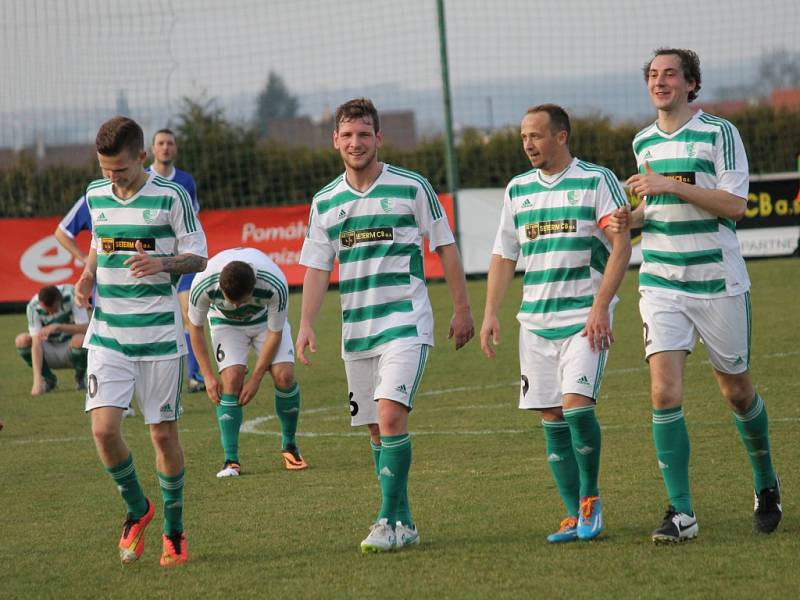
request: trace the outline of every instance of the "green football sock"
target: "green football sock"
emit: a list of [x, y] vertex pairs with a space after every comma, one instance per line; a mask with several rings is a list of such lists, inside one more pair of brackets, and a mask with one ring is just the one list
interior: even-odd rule
[[381, 436], [381, 448], [379, 476], [382, 495], [382, 503], [378, 519], [386, 518], [392, 526], [398, 519], [398, 511], [400, 499], [407, 488], [408, 474], [410, 469], [412, 454], [410, 435], [406, 433], [401, 435], [389, 436]]
[[164, 507], [164, 515], [163, 530], [165, 535], [169, 535], [172, 531], [183, 532], [183, 523], [182, 519], [183, 505], [184, 475], [186, 471], [182, 469], [180, 473], [174, 476], [170, 476], [159, 472], [158, 476]]
[[570, 429], [567, 421], [547, 421], [543, 420], [542, 423], [545, 435], [546, 444], [547, 460], [558, 490], [569, 516], [577, 517], [579, 509], [579, 485], [580, 481], [578, 467], [573, 449]]
[[[28, 366], [32, 368], [32, 351], [30, 347], [25, 347], [23, 348], [17, 348], [18, 353]], [[54, 379], [55, 377], [54, 373], [50, 369], [46, 361], [43, 357], [42, 362], [42, 374], [43, 378], [48, 379]]]
[[216, 407], [216, 412], [220, 433], [221, 442], [225, 456], [225, 460], [239, 463], [238, 446], [239, 448], [239, 432], [243, 417], [243, 407], [238, 404], [238, 396], [231, 394], [222, 394], [220, 397], [220, 402]]
[[755, 491], [759, 492], [767, 488], [775, 487], [776, 477], [771, 458], [770, 442], [766, 407], [760, 395], [756, 393], [750, 408], [743, 414], [734, 413], [736, 425], [743, 443], [748, 453], [752, 468]]
[[75, 371], [75, 376], [77, 380], [81, 380], [85, 377], [87, 368], [88, 350], [84, 348], [73, 348], [70, 349], [70, 355], [72, 364]]
[[276, 387], [275, 390], [275, 411], [280, 423], [282, 438], [282, 448], [296, 447], [296, 440], [295, 436], [299, 416], [300, 406], [300, 391], [299, 384], [295, 382], [293, 386], [287, 390], [282, 390]]
[[[397, 520], [410, 527], [414, 527], [414, 524], [410, 509], [410, 504], [408, 499], [407, 484], [402, 492], [397, 509]], [[380, 482], [380, 467], [381, 445], [370, 441], [375, 466], [375, 470]]]
[[380, 466], [381, 444], [379, 443], [377, 444], [370, 440], [370, 444], [375, 468], [376, 475], [380, 481]]
[[132, 454], [129, 454], [128, 458], [116, 466], [104, 468], [114, 481], [126, 505], [128, 512], [132, 514], [135, 519], [139, 518], [147, 512], [148, 504], [137, 476], [133, 461]]
[[689, 481], [689, 470], [690, 444], [682, 407], [670, 408], [672, 409], [653, 409], [652, 418], [652, 432], [659, 466], [670, 501], [677, 511], [688, 514], [693, 514], [692, 502]]
[[569, 425], [575, 457], [578, 467], [580, 478], [580, 497], [599, 496], [598, 480], [599, 476], [602, 436], [594, 405], [570, 409], [564, 409], [563, 413], [566, 421]]

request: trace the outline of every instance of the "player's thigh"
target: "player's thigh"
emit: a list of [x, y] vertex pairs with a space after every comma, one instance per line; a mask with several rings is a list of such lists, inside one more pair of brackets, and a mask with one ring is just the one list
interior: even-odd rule
[[179, 418], [181, 411], [181, 391], [183, 375], [183, 357], [150, 361], [137, 361], [136, 366], [136, 379], [135, 386], [138, 402], [146, 424], [153, 424], [170, 421], [175, 421]]
[[413, 409], [415, 400], [421, 383], [431, 347], [426, 344], [415, 344], [411, 345], [390, 345], [380, 356], [378, 362], [378, 384], [375, 391], [375, 398], [381, 400], [391, 400], [406, 407], [409, 411]]
[[[294, 364], [295, 360], [294, 345], [292, 335], [291, 327], [287, 319], [282, 332], [281, 341], [271, 364], [284, 363], [290, 363]], [[262, 348], [270, 331], [266, 327], [253, 338], [253, 346], [257, 354], [260, 354]]]
[[734, 296], [710, 299], [697, 299], [689, 302], [690, 312], [701, 338], [708, 351], [710, 361], [715, 370], [721, 373], [735, 375], [743, 373], [748, 370], [750, 361], [751, 319], [750, 292]]
[[72, 368], [71, 351], [69, 341], [54, 343], [45, 340], [42, 344], [44, 358], [48, 366], [52, 368]]
[[86, 412], [103, 407], [115, 407], [123, 409], [127, 409], [130, 404], [135, 385], [136, 373], [136, 364], [120, 354], [112, 351], [89, 349], [87, 359], [87, 390], [85, 406]]
[[349, 393], [348, 396], [352, 426], [378, 424], [378, 413], [375, 393], [378, 381], [378, 357], [371, 357], [362, 359], [344, 361]]
[[599, 392], [608, 356], [609, 349], [598, 351], [591, 349], [587, 338], [576, 333], [565, 340], [560, 353], [559, 362], [559, 370], [561, 374], [561, 395], [576, 394], [596, 401], [599, 396]]
[[644, 346], [646, 359], [659, 352], [678, 351], [692, 352], [696, 343], [697, 331], [691, 317], [687, 314], [686, 297], [678, 296], [668, 297], [664, 295], [646, 291], [641, 294], [639, 305], [643, 326]]
[[226, 326], [211, 326], [212, 351], [220, 372], [233, 365], [247, 365], [249, 353], [253, 346], [254, 332], [250, 331], [246, 327]]
[[519, 402], [519, 409], [540, 409], [560, 407], [562, 403], [561, 378], [559, 368], [559, 357], [562, 340], [548, 340], [529, 331], [525, 327], [520, 327], [519, 338], [519, 356], [521, 379]]

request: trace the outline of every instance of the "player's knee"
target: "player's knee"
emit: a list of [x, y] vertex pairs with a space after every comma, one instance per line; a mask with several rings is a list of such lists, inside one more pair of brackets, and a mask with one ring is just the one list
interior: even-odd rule
[[680, 382], [654, 381], [651, 385], [651, 396], [652, 406], [657, 409], [664, 409], [679, 406], [682, 402], [682, 386]]
[[272, 375], [275, 386], [280, 389], [287, 390], [295, 385], [295, 381], [293, 369], [289, 368], [283, 368], [279, 369], [273, 369]]
[[737, 385], [727, 386], [722, 390], [723, 396], [732, 409], [740, 413], [746, 412], [750, 407], [755, 396], [752, 386]]
[[16, 348], [26, 348], [32, 346], [32, 340], [30, 334], [26, 333], [21, 333], [16, 336], [15, 340], [15, 344]]
[[151, 428], [151, 439], [154, 446], [162, 451], [170, 448], [173, 443], [173, 437], [171, 432], [164, 428]]
[[108, 423], [102, 422], [96, 422], [92, 424], [92, 434], [97, 446], [104, 448], [110, 448], [115, 446], [120, 438], [120, 431]]

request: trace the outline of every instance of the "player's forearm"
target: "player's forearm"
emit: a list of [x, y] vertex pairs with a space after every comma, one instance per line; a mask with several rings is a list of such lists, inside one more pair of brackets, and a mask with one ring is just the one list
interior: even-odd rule
[[458, 250], [455, 243], [437, 247], [436, 251], [439, 256], [453, 303], [455, 312], [471, 310], [466, 284], [465, 274]]
[[269, 369], [278, 351], [282, 338], [282, 331], [275, 332], [269, 331], [253, 370], [252, 377], [260, 381]]
[[182, 274], [202, 272], [205, 268], [207, 263], [207, 258], [188, 253], [170, 257], [162, 257], [161, 260], [164, 271], [171, 274]]
[[201, 372], [206, 379], [214, 377], [213, 368], [209, 356], [204, 327], [199, 327], [191, 323], [188, 329], [193, 352], [200, 368]]
[[32, 361], [32, 369], [34, 382], [41, 380], [42, 376], [43, 356], [43, 348], [42, 343], [38, 336], [33, 334], [32, 339], [31, 353]]
[[93, 281], [96, 275], [97, 265], [97, 254], [95, 248], [90, 248], [89, 253], [85, 256], [84, 261], [84, 270], [81, 276], [81, 280], [87, 274]]
[[629, 228], [632, 229], [638, 229], [642, 228], [644, 220], [645, 205], [646, 201], [641, 201], [637, 208], [631, 211], [630, 215]]
[[78, 334], [82, 334], [86, 332], [88, 328], [88, 323], [79, 324], [69, 323], [63, 324], [58, 324], [54, 327], [54, 331], [66, 334], [73, 335]]
[[607, 262], [601, 283], [595, 296], [594, 305], [607, 308], [620, 286], [628, 267], [632, 250], [630, 240], [629, 232], [616, 234], [612, 240], [612, 249]]
[[301, 309], [300, 327], [312, 327], [321, 309], [328, 286], [330, 276], [330, 272], [308, 267], [304, 276]]
[[85, 262], [86, 256], [80, 249], [74, 239], [70, 237], [60, 226], [55, 229], [54, 235], [59, 243], [76, 259], [82, 262]]
[[489, 269], [487, 277], [487, 291], [484, 315], [495, 316], [502, 305], [504, 298], [513, 279], [516, 265], [514, 261], [507, 259], [495, 254], [491, 256]]
[[723, 190], [705, 188], [671, 179], [671, 193], [688, 202], [705, 210], [718, 217], [739, 220], [744, 216], [746, 208], [746, 199], [740, 197]]

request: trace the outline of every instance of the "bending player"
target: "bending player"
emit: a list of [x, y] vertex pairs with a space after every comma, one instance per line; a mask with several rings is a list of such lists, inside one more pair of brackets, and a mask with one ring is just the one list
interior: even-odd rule
[[[191, 286], [188, 311], [191, 342], [206, 384], [207, 395], [215, 405], [224, 455], [223, 468], [216, 474], [219, 478], [239, 476], [241, 467], [239, 456], [239, 432], [243, 417], [243, 409], [255, 396], [265, 375], [269, 370], [275, 389], [275, 410], [280, 422], [282, 437], [282, 454], [286, 469], [293, 470], [306, 469], [307, 465], [300, 453], [295, 438], [300, 406], [300, 389], [294, 377], [294, 354], [290, 325], [287, 318], [288, 304], [288, 288], [285, 276], [277, 265], [264, 253], [252, 248], [235, 248], [221, 252], [209, 260], [206, 270], [197, 275]], [[221, 384], [212, 369], [204, 328], [206, 317], [209, 322], [214, 353], [221, 380]], [[252, 374], [245, 382], [248, 354], [252, 347], [258, 354]]]

